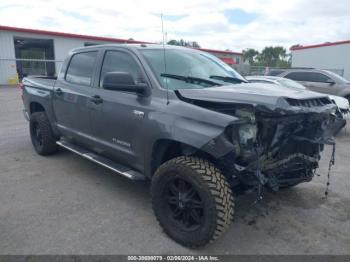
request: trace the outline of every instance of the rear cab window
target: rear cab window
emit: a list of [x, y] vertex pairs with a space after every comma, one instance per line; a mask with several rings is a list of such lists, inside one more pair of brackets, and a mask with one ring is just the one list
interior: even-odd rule
[[87, 86], [91, 86], [93, 73], [95, 65], [97, 55], [97, 51], [91, 51], [87, 52], [77, 53], [73, 55], [68, 66], [68, 67], [65, 78], [66, 81], [71, 83], [76, 84]]

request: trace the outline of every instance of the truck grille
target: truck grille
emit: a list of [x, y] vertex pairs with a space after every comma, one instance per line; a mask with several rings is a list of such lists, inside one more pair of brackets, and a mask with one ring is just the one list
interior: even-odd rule
[[314, 107], [327, 105], [332, 103], [329, 98], [324, 97], [325, 98], [302, 99], [296, 99], [286, 98], [286, 100], [291, 106], [308, 107]]
[[350, 109], [339, 109], [344, 119], [345, 118], [350, 118]]

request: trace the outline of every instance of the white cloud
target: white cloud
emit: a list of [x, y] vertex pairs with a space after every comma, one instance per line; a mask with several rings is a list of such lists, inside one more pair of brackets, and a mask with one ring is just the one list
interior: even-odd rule
[[[307, 44], [350, 39], [350, 5], [348, 0], [331, 1], [327, 0], [287, 0], [283, 1], [273, 0], [245, 0], [179, 0], [175, 1], [149, 0], [124, 1], [119, 0], [81, 1], [54, 0], [46, 1], [42, 0], [20, 1], [2, 0], [0, 4], [0, 23], [4, 25], [31, 28], [53, 30], [66, 32], [123, 38], [133, 38], [139, 40], [159, 42], [162, 38], [160, 14], [176, 16], [181, 16], [179, 20], [165, 21], [165, 29], [168, 34], [168, 39], [181, 39], [200, 42], [201, 47], [233, 50], [238, 51], [248, 47], [260, 49], [268, 45], [281, 45], [287, 48], [294, 44]], [[224, 10], [236, 8], [251, 13], [257, 14], [257, 18], [250, 23], [243, 25], [232, 24], [224, 14]]]

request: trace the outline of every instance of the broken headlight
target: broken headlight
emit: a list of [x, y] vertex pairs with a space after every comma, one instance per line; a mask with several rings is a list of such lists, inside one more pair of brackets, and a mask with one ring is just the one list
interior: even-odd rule
[[240, 126], [238, 131], [239, 135], [239, 140], [241, 145], [253, 144], [256, 140], [257, 132], [257, 128], [256, 124], [244, 124]]
[[257, 127], [256, 123], [255, 112], [252, 110], [244, 108], [245, 109], [240, 109], [236, 110], [235, 115], [241, 119], [246, 121], [247, 122], [239, 126], [238, 135], [239, 133], [239, 140], [241, 145], [245, 145], [254, 143], [256, 141], [257, 131]]
[[241, 119], [244, 120], [246, 120], [252, 123], [255, 123], [255, 112], [247, 108], [243, 109], [238, 109], [235, 111], [235, 115]]

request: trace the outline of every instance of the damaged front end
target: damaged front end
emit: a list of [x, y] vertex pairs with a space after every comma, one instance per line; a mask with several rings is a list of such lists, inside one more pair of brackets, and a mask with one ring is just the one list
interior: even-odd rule
[[309, 181], [313, 178], [320, 159], [320, 153], [323, 149], [325, 144], [335, 145], [334, 135], [344, 126], [345, 122], [343, 119], [337, 118], [331, 105], [325, 100], [318, 100], [319, 104], [309, 105], [304, 108], [302, 104], [298, 105], [294, 104], [300, 102], [286, 100], [296, 108], [296, 112], [279, 110], [276, 112], [263, 107], [256, 107], [250, 117], [245, 118], [247, 122], [238, 126], [238, 131], [235, 125], [231, 127], [233, 136], [232, 141], [239, 141], [239, 145], [240, 151], [233, 153], [235, 157], [232, 166], [227, 166], [229, 156], [225, 156], [219, 160], [224, 162], [226, 172], [230, 169], [233, 174], [233, 181], [237, 180], [245, 185], [245, 187], [256, 188], [261, 192], [262, 186], [266, 185], [270, 188], [275, 191], [282, 187], [286, 187]]
[[213, 139], [202, 149], [215, 155], [217, 148], [227, 148], [231, 148], [231, 151], [217, 158], [217, 163], [229, 179], [231, 184], [245, 190], [257, 190], [259, 198], [261, 198], [263, 188], [266, 186], [275, 191], [281, 188], [290, 186], [309, 181], [313, 178], [325, 144], [335, 145], [334, 135], [346, 124], [345, 120], [336, 116], [335, 107], [328, 98], [296, 99], [280, 98], [276, 107], [270, 107], [263, 105], [234, 104], [197, 101], [192, 100], [191, 103], [212, 110], [238, 117], [240, 119], [227, 127], [224, 133]]

